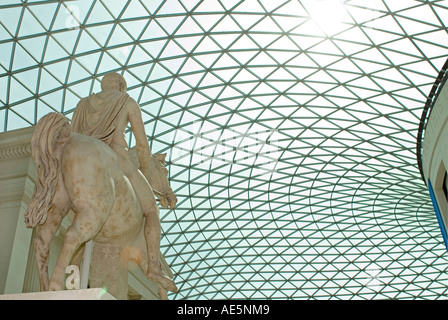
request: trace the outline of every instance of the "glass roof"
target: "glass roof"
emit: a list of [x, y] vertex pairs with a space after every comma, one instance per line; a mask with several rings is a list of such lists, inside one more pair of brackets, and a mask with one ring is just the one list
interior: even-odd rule
[[174, 273], [179, 293], [168, 296], [172, 299], [427, 299], [447, 298], [448, 257], [427, 190], [418, 170], [415, 149], [419, 121], [427, 97], [440, 69], [448, 56], [448, 1], [386, 0], [245, 0], [137, 0], [21, 1], [3, 0], [0, 6], [0, 132], [31, 126], [47, 112], [60, 111], [70, 118], [79, 99], [100, 90], [99, 81], [106, 72], [121, 72], [127, 80], [129, 93], [141, 106], [152, 152], [168, 152], [167, 160], [172, 185], [179, 199], [176, 210], [161, 210], [163, 235], [161, 250]]

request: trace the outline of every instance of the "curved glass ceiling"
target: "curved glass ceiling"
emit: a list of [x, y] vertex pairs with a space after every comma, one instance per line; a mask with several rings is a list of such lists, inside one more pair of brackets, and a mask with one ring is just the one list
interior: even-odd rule
[[120, 1], [116, 0], [42, 1], [4, 1], [0, 4], [0, 127], [4, 131], [30, 126], [48, 112], [59, 111], [70, 117], [79, 99], [100, 90], [99, 81], [106, 72], [117, 71], [126, 77], [130, 94], [141, 106], [152, 152], [167, 152], [171, 183], [179, 198], [178, 207], [172, 211], [161, 210], [163, 234], [162, 252], [171, 266], [180, 291], [170, 299], [434, 299], [447, 297], [447, 255], [427, 190], [418, 172], [415, 149], [419, 119], [433, 83], [448, 54], [448, 1], [387, 0], [351, 1], [323, 0], [210, 0]]

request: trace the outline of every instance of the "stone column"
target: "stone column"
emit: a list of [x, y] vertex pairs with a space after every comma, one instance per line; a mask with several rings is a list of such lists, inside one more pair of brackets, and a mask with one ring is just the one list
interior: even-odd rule
[[31, 151], [30, 140], [33, 132], [33, 128], [26, 128], [1, 134], [0, 143], [0, 243], [1, 247], [0, 252], [0, 294], [6, 294], [21, 293], [24, 287], [29, 288], [28, 284], [24, 282], [27, 272], [27, 265], [31, 242], [32, 234], [32, 230], [26, 228], [23, 215], [31, 199], [34, 189], [34, 182], [37, 176], [35, 165], [31, 158]]

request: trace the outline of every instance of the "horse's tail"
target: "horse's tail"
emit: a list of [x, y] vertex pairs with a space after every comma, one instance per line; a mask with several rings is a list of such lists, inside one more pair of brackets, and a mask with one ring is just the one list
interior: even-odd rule
[[70, 137], [70, 125], [67, 119], [60, 113], [54, 112], [46, 115], [40, 119], [36, 126], [31, 140], [32, 152], [32, 156], [36, 165], [38, 174], [38, 180], [35, 186], [33, 197], [25, 214], [25, 222], [28, 228], [34, 228], [37, 224], [41, 224], [45, 222], [47, 217], [47, 212], [53, 200], [59, 176], [60, 166], [60, 160], [63, 147]]

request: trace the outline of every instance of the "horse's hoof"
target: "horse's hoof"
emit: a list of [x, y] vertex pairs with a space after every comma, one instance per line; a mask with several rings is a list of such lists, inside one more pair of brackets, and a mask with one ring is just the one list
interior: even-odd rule
[[165, 290], [170, 291], [176, 293], [178, 292], [178, 289], [173, 280], [164, 275], [148, 272], [147, 275], [148, 279], [152, 280], [157, 283], [165, 289]]
[[50, 284], [49, 289], [48, 287], [48, 291], [60, 291], [64, 290], [64, 287], [60, 285], [54, 284]]

